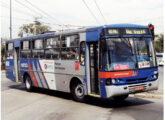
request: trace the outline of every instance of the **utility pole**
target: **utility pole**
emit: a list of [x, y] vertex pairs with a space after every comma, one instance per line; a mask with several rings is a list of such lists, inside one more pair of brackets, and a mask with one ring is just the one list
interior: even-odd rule
[[10, 39], [12, 39], [12, 0], [10, 0]]
[[35, 26], [35, 36], [37, 33], [37, 28], [36, 30], [37, 22], [39, 22], [38, 19], [42, 19], [42, 17], [34, 17], [35, 21], [34, 20]]

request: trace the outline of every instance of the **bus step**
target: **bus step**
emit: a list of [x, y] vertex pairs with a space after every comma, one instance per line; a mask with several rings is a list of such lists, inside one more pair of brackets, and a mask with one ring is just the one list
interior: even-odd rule
[[91, 96], [100, 98], [100, 95], [92, 94], [91, 93], [87, 95]]

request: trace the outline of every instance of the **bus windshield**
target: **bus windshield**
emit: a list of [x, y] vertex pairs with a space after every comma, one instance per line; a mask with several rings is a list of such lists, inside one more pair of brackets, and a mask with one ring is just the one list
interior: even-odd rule
[[105, 70], [107, 71], [120, 70], [124, 70], [137, 69], [153, 67], [156, 65], [155, 62], [155, 58], [153, 46], [151, 38], [106, 38], [106, 42], [107, 48], [105, 52]]

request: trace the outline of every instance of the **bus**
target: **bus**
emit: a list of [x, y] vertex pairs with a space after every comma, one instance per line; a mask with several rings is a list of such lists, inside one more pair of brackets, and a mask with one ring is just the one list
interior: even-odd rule
[[85, 96], [92, 96], [102, 98], [112, 98], [116, 100], [123, 100], [127, 98], [129, 94], [132, 94], [149, 91], [158, 89], [158, 69], [155, 52], [153, 45], [154, 37], [154, 27], [152, 24], [148, 25], [124, 24], [113, 24], [111, 25], [101, 26], [67, 31], [47, 33], [8, 40], [6, 42], [6, 53], [5, 66], [7, 78], [19, 84], [25, 84], [26, 90], [31, 92], [36, 87], [52, 90], [67, 92], [72, 94], [74, 100], [81, 102], [84, 101]]

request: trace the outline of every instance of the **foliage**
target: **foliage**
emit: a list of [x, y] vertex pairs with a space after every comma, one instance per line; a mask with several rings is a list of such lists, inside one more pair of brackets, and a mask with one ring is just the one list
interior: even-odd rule
[[5, 55], [5, 46], [3, 45], [1, 45], [1, 57]]
[[19, 34], [17, 35], [20, 36], [23, 34], [21, 33], [26, 34], [31, 34], [35, 35], [36, 34], [40, 34], [44, 32], [48, 31], [52, 28], [49, 26], [43, 25], [41, 22], [37, 21], [36, 21], [33, 23], [25, 24], [23, 25], [19, 28], [20, 30]]
[[6, 38], [1, 38], [1, 56], [2, 58], [5, 54], [5, 41], [8, 39]]
[[154, 44], [154, 45], [156, 52], [161, 53], [165, 50], [163, 50], [164, 44], [163, 46], [164, 42], [164, 35], [162, 34], [158, 34], [160, 35], [156, 35], [155, 38], [156, 38]]

